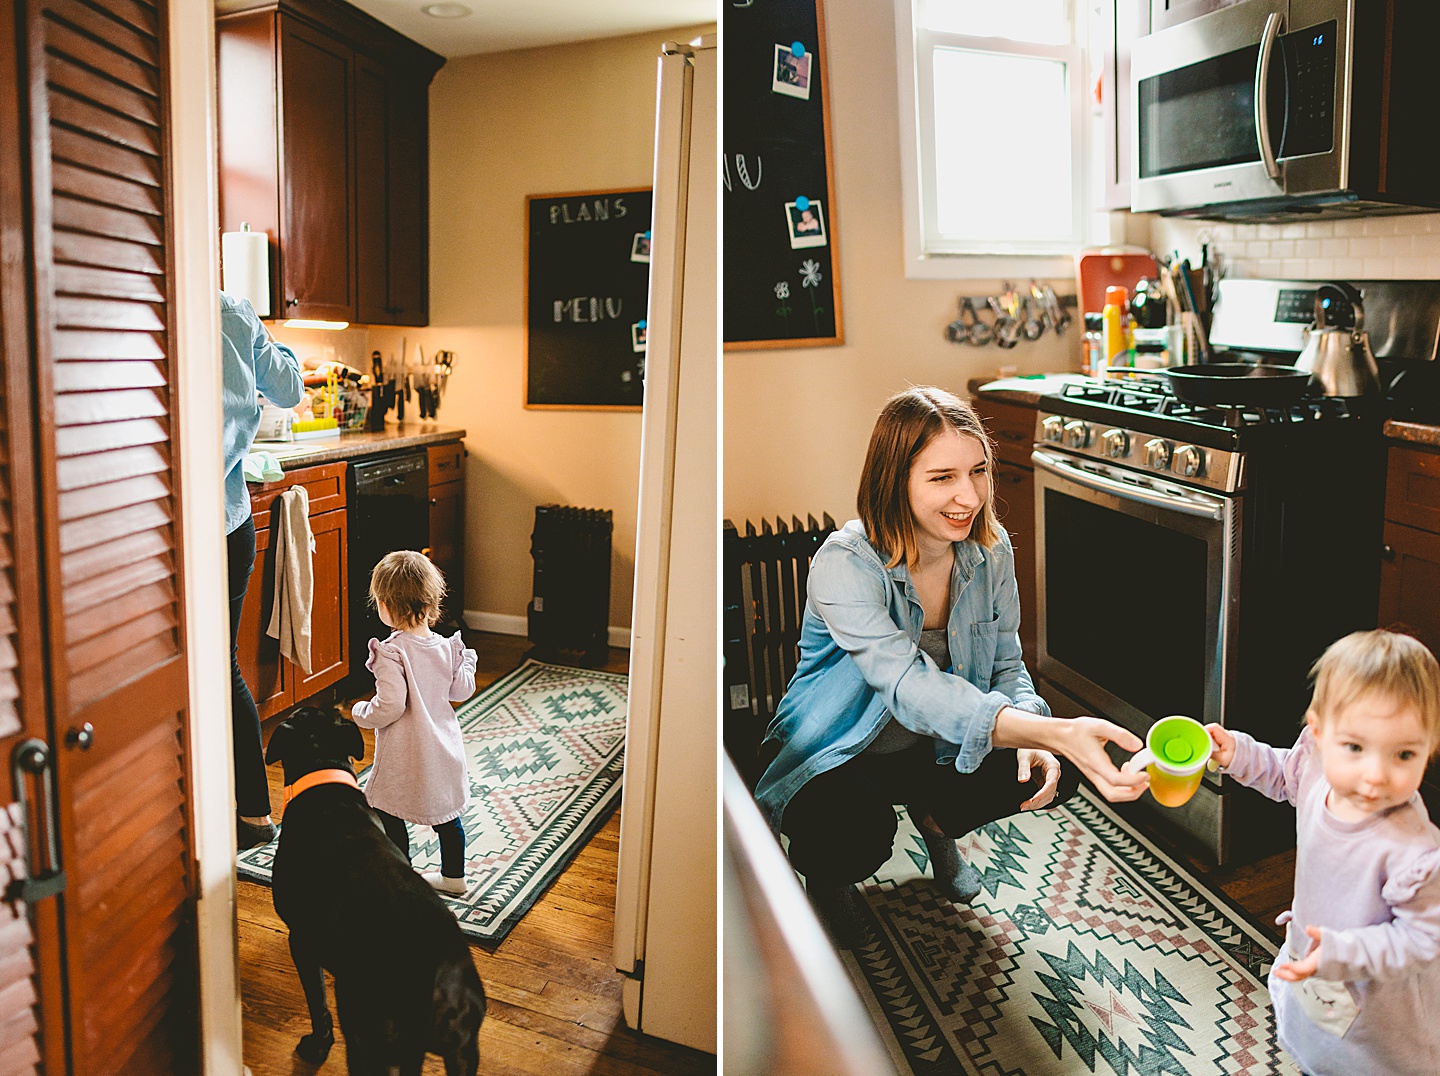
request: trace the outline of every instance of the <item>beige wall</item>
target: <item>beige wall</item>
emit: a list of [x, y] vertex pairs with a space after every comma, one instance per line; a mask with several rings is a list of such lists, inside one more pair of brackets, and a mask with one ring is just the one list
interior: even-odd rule
[[[1000, 282], [911, 280], [904, 277], [895, 38], [892, 5], [871, 0], [826, 0], [825, 9], [836, 200], [833, 227], [840, 263], [841, 307], [846, 343], [838, 347], [727, 352], [724, 358], [724, 515], [743, 527], [742, 520], [829, 511], [839, 523], [854, 516], [856, 483], [873, 420], [885, 398], [908, 384], [936, 384], [962, 394], [969, 379], [994, 374], [999, 363], [1014, 364], [1020, 373], [1078, 369], [1080, 332], [1074, 324], [1060, 339], [1051, 334], [1008, 350], [951, 345], [943, 329], [957, 314], [957, 296], [993, 294]], [[1054, 279], [1055, 288], [1074, 294], [1074, 282]], [[991, 140], [980, 138], [981, 153]]]
[[614, 511], [610, 626], [628, 629], [630, 624], [641, 418], [638, 413], [528, 411], [522, 407], [525, 354], [525, 195], [646, 186], [652, 184], [656, 71], [661, 42], [686, 41], [715, 28], [701, 26], [583, 43], [453, 59], [437, 75], [430, 92], [431, 274], [430, 327], [421, 330], [355, 329], [339, 334], [277, 332], [306, 353], [333, 340], [342, 357], [367, 371], [370, 347], [391, 355], [404, 337], [413, 359], [415, 346], [455, 351], [456, 363], [437, 421], [467, 429], [466, 607], [484, 627], [523, 629], [533, 579], [529, 545], [536, 505], [555, 502]]

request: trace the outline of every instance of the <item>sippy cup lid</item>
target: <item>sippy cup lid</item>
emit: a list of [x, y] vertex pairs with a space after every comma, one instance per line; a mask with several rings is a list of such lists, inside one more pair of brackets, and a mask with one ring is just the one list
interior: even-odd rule
[[1183, 764], [1191, 761], [1195, 753], [1191, 745], [1182, 739], [1177, 738], [1167, 741], [1162, 747], [1162, 753], [1166, 761], [1175, 764]]

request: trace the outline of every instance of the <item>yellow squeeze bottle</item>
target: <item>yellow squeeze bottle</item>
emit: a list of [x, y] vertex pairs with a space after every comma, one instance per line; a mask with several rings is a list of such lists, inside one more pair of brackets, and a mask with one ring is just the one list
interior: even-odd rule
[[[1107, 286], [1105, 304], [1102, 311], [1102, 338], [1103, 364], [1107, 367], [1121, 367], [1129, 365], [1128, 361], [1130, 344], [1126, 324], [1126, 316], [1128, 305], [1128, 291], [1124, 286]], [[1104, 376], [1103, 368], [1097, 376]]]

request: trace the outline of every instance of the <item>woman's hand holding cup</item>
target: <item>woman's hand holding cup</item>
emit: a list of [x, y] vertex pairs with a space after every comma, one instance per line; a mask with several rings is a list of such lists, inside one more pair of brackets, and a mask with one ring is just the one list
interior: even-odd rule
[[1112, 802], [1129, 802], [1137, 799], [1148, 789], [1149, 777], [1144, 771], [1126, 772], [1116, 768], [1105, 749], [1106, 742], [1112, 742], [1125, 751], [1139, 751], [1143, 745], [1137, 736], [1112, 722], [1097, 717], [1083, 716], [1061, 720], [1059, 732], [1067, 741], [1057, 749], [1074, 763], [1106, 799]]

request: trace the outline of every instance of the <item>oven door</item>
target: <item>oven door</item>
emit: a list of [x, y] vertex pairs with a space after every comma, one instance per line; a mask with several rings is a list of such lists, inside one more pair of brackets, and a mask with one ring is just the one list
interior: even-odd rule
[[1348, 0], [1246, 0], [1138, 40], [1132, 52], [1132, 208], [1137, 211], [1180, 209], [1339, 191], [1346, 187], [1347, 79], [1350, 26]]
[[1153, 721], [1175, 713], [1224, 725], [1225, 676], [1234, 640], [1241, 520], [1239, 499], [1180, 485], [1155, 476], [1037, 447], [1033, 454], [1037, 523], [1038, 666], [1040, 674], [1071, 694], [1095, 714], [1121, 723], [1143, 739]]

